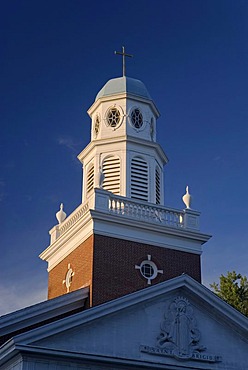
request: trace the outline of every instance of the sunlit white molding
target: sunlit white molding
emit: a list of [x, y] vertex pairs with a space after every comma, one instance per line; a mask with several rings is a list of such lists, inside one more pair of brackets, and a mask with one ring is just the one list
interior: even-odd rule
[[200, 213], [191, 209], [179, 210], [143, 201], [138, 201], [125, 197], [115, 195], [110, 192], [101, 189], [95, 188], [91, 196], [88, 201], [80, 206], [60, 224], [55, 226], [50, 232], [51, 236], [51, 242], [49, 247], [45, 251], [41, 253], [40, 258], [48, 262], [48, 272], [87, 239], [90, 235], [95, 234], [127, 240], [198, 254], [202, 254], [202, 246], [211, 236], [201, 233], [199, 229], [199, 221]]

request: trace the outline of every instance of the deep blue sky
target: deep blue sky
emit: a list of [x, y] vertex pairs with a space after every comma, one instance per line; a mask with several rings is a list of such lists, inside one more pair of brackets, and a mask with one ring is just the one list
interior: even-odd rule
[[221, 274], [233, 269], [248, 276], [247, 190], [248, 134], [248, 4], [247, 0], [149, 0], [59, 1], [40, 1], [1, 1], [0, 24], [1, 31], [0, 68], [1, 126], [0, 145], [0, 225], [1, 231], [0, 314], [46, 299], [47, 276], [46, 264], [37, 257], [49, 244], [48, 230], [56, 224], [55, 213], [63, 201], [68, 215], [81, 203], [81, 166], [76, 156], [90, 140], [90, 119], [86, 112], [93, 102], [96, 94], [107, 80], [121, 75], [121, 58], [112, 53], [123, 45], [135, 57], [127, 62], [127, 75], [141, 80], [145, 83], [161, 114], [157, 127], [159, 141], [171, 161], [165, 168], [165, 205], [183, 209], [181, 198], [188, 184], [193, 197], [192, 207], [201, 211], [201, 230], [214, 236], [205, 246], [202, 260], [204, 285], [216, 281]]

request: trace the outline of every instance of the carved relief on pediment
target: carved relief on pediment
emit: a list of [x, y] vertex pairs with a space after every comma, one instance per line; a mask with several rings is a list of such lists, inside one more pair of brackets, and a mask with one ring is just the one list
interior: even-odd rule
[[182, 297], [177, 297], [170, 305], [165, 320], [161, 324], [161, 331], [157, 339], [157, 344], [159, 348], [164, 348], [174, 352], [173, 353], [178, 357], [183, 358], [191, 358], [194, 351], [200, 352], [205, 351], [207, 348], [200, 344], [200, 331], [198, 330], [196, 320], [194, 316], [193, 309], [188, 300]]
[[190, 303], [186, 298], [179, 296], [170, 303], [167, 311], [161, 324], [161, 329], [156, 341], [156, 346], [154, 347], [142, 345], [140, 348], [141, 352], [144, 352], [152, 354], [173, 357], [182, 360], [195, 360], [213, 362], [221, 361], [221, 357], [207, 353], [205, 346], [201, 344], [201, 334], [198, 328], [192, 305]]

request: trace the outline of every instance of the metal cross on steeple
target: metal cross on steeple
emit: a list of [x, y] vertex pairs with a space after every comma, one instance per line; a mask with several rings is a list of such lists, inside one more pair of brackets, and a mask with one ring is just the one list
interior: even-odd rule
[[125, 53], [125, 48], [126, 47], [122, 46], [122, 52], [115, 51], [115, 54], [122, 55], [123, 63], [123, 76], [127, 75], [126, 74], [125, 61], [125, 57], [133, 57], [133, 55]]

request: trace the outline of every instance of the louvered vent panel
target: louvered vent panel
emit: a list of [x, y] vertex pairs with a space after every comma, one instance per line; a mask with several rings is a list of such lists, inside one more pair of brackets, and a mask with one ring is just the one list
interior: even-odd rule
[[87, 175], [87, 192], [89, 192], [93, 189], [94, 185], [94, 166], [90, 167], [90, 168]]
[[115, 194], [120, 194], [120, 159], [117, 157], [112, 156], [105, 159], [103, 163], [103, 172], [104, 174], [103, 189], [110, 191]]
[[156, 168], [155, 177], [155, 181], [156, 197], [156, 204], [160, 204], [161, 199], [160, 198], [161, 190], [160, 173], [158, 168]]
[[146, 161], [141, 158], [136, 157], [132, 159], [131, 166], [131, 198], [135, 198], [133, 199], [148, 201], [148, 166], [146, 162]]

